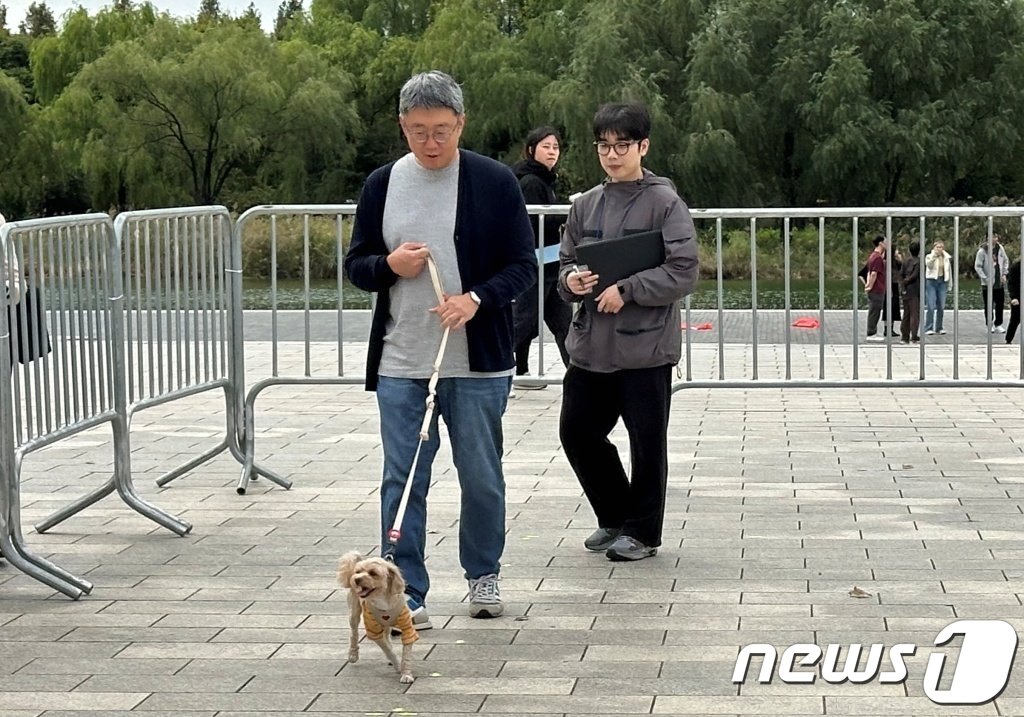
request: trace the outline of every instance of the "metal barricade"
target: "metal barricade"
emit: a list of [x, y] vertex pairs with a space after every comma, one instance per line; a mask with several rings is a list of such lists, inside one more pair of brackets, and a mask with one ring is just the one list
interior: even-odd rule
[[126, 362], [126, 384], [129, 426], [136, 412], [208, 391], [223, 390], [225, 401], [226, 426], [224, 438], [216, 445], [155, 481], [161, 487], [228, 449], [241, 461], [239, 430], [235, 420], [240, 414], [241, 385], [233, 383], [232, 365], [236, 358], [236, 344], [241, 344], [240, 257], [227, 208], [217, 206], [127, 212], [118, 216], [114, 224], [124, 263]]
[[20, 473], [26, 455], [86, 430], [110, 422], [113, 436], [114, 473], [104, 485], [36, 526], [40, 533], [115, 491], [132, 509], [180, 535], [191, 527], [140, 498], [132, 484], [125, 390], [123, 299], [120, 250], [109, 218], [103, 213], [10, 223], [0, 227], [0, 247], [11, 265], [16, 262], [25, 276], [24, 292], [8, 318], [6, 298], [0, 297], [0, 335], [13, 349], [0, 351], [0, 416], [0, 440], [2, 444], [3, 520], [0, 548], [11, 563], [33, 577], [76, 599], [93, 586], [31, 552], [25, 544], [20, 522]]
[[[966, 224], [990, 253], [995, 220], [1002, 221], [1024, 238], [1024, 207], [896, 207], [882, 208], [692, 209], [692, 214], [699, 231], [713, 222], [715, 266], [701, 268], [703, 277], [714, 280], [714, 299], [712, 308], [693, 309], [694, 295], [686, 298], [683, 308], [685, 376], [673, 385], [673, 391], [689, 388], [721, 388], [844, 387], [878, 388], [955, 386], [960, 388], [1024, 386], [1024, 351], [1015, 351], [1015, 376], [1006, 374], [1007, 359], [994, 350], [993, 333], [981, 322], [962, 318], [959, 256]], [[894, 249], [892, 244], [897, 235], [920, 242], [918, 289], [921, 327], [925, 318], [925, 258], [930, 241], [943, 240], [952, 256], [952, 335], [921, 333], [919, 344], [903, 348], [881, 322], [885, 343], [868, 348], [862, 336], [860, 297], [864, 290], [856, 275], [867, 257], [862, 238], [878, 233], [887, 239], [886, 266], [893, 267]], [[793, 308], [791, 236], [796, 221], [817, 228], [816, 307]], [[732, 237], [745, 230], [749, 260], [749, 303], [741, 309], [728, 309], [724, 294], [724, 257], [735, 255], [724, 240], [726, 223], [733, 223]], [[764, 255], [768, 243], [783, 254], [783, 309], [767, 311], [760, 307], [758, 258]], [[842, 308], [826, 308], [826, 254], [835, 248], [836, 235], [845, 235], [848, 261], [849, 302]], [[816, 334], [794, 334], [793, 320], [797, 315], [817, 319]], [[886, 287], [884, 302], [886, 312], [894, 311], [892, 281]], [[765, 366], [759, 359], [767, 351], [785, 354]], [[714, 328], [702, 336], [691, 329], [710, 325]], [[1005, 372], [1001, 377], [993, 373], [996, 361]], [[965, 377], [964, 368], [973, 368], [973, 374]], [[805, 375], [799, 377], [798, 362]]]
[[[344, 353], [345, 332], [354, 330], [346, 325], [345, 294], [343, 263], [346, 239], [350, 234], [356, 205], [334, 205], [259, 206], [246, 211], [237, 219], [235, 227], [236, 244], [241, 247], [258, 222], [265, 233], [266, 248], [269, 253], [270, 309], [264, 323], [269, 322], [270, 356], [270, 377], [255, 381], [246, 391], [242, 410], [243, 464], [237, 492], [244, 495], [251, 478], [261, 475], [288, 489], [292, 481], [256, 463], [254, 415], [256, 401], [261, 392], [274, 385], [341, 384], [360, 385], [365, 381], [362, 363], [354, 374], [347, 371]], [[302, 237], [302, 324], [300, 337], [303, 344], [301, 371], [282, 372], [281, 335], [278, 277], [279, 241], [298, 234]], [[314, 248], [318, 251], [316, 261], [333, 262], [334, 294], [331, 308], [335, 313], [332, 325], [315, 323], [311, 300], [311, 280]], [[321, 356], [314, 356], [311, 347], [313, 332], [328, 338], [333, 334], [337, 361], [323, 361]], [[239, 341], [235, 344], [236, 358], [233, 364], [235, 386], [245, 387], [245, 359], [243, 342]], [[369, 323], [358, 339], [364, 342]]]

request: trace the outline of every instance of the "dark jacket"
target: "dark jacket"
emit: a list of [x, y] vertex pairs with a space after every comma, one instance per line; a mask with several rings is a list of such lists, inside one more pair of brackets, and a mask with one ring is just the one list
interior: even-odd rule
[[[536, 261], [528, 215], [515, 177], [507, 167], [496, 161], [465, 150], [460, 150], [459, 184], [454, 238], [462, 286], [460, 292], [474, 291], [481, 300], [479, 310], [466, 327], [470, 370], [478, 372], [494, 372], [514, 367], [511, 301], [531, 285], [537, 273]], [[381, 232], [392, 162], [374, 171], [367, 179], [358, 203], [351, 242], [344, 261], [345, 274], [356, 287], [378, 294], [372, 319], [367, 358], [366, 389], [376, 390], [386, 327], [390, 314], [390, 288], [399, 280], [386, 261], [389, 252]]]
[[[518, 180], [526, 205], [552, 205], [558, 202], [555, 190], [556, 174], [541, 163], [531, 159], [525, 159], [516, 163], [512, 168]], [[560, 229], [566, 219], [561, 215], [546, 215], [544, 223], [544, 246], [558, 245], [560, 241]], [[536, 240], [535, 246], [539, 246], [539, 217], [531, 214], [530, 219]]]
[[900, 282], [905, 294], [911, 294], [917, 297], [919, 290], [920, 266], [920, 258], [910, 255], [905, 259], [900, 268]]

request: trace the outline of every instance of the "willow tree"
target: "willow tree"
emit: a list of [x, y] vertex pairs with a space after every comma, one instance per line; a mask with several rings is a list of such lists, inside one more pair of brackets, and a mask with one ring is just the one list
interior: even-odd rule
[[38, 40], [31, 46], [31, 64], [36, 91], [39, 101], [45, 104], [52, 102], [72, 80], [82, 67], [99, 58], [113, 45], [121, 41], [140, 38], [154, 26], [157, 16], [152, 4], [144, 3], [137, 6], [123, 5], [109, 7], [92, 16], [84, 9], [79, 7], [67, 15], [61, 32]]
[[175, 201], [176, 197], [198, 204], [223, 202], [229, 187], [259, 186], [268, 188], [262, 200], [291, 201], [313, 195], [342, 193], [345, 176], [341, 170], [351, 161], [360, 124], [348, 94], [350, 83], [345, 73], [328, 66], [316, 50], [299, 41], [277, 44], [258, 30], [227, 23], [201, 31], [160, 20], [144, 38], [115, 45], [104, 56], [84, 67], [53, 107], [57, 125], [67, 129], [60, 140], [78, 157], [91, 196], [97, 205], [136, 206]]

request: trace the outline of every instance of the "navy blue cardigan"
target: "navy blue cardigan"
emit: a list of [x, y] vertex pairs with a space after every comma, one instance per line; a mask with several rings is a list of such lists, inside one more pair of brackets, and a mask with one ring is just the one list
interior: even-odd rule
[[[463, 292], [475, 291], [481, 300], [479, 310], [466, 327], [470, 370], [480, 372], [503, 371], [514, 367], [511, 301], [531, 286], [537, 275], [533, 233], [519, 184], [510, 169], [499, 162], [466, 150], [460, 150], [459, 182], [454, 239]], [[390, 287], [399, 279], [385, 260], [389, 253], [382, 234], [383, 214], [393, 162], [374, 171], [367, 179], [358, 203], [351, 243], [344, 261], [345, 274], [356, 287], [378, 294], [371, 325], [366, 372], [366, 390], [376, 390], [386, 325], [390, 314]], [[424, 365], [431, 365], [433, 357], [424, 356]], [[453, 295], [456, 287], [445, 287]]]

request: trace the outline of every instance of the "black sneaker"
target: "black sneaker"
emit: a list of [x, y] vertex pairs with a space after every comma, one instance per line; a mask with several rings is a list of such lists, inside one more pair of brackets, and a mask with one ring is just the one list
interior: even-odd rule
[[610, 547], [621, 534], [621, 529], [613, 529], [599, 528], [584, 540], [584, 545], [587, 550], [598, 552], [605, 551]]
[[657, 548], [645, 545], [631, 536], [622, 535], [613, 542], [606, 552], [606, 556], [609, 560], [616, 561], [632, 561], [654, 556], [657, 552]]

